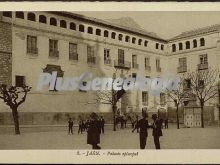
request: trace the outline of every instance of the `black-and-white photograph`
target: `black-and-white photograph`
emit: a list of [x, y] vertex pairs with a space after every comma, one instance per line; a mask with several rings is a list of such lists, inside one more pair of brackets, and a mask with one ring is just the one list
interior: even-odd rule
[[11, 150], [20, 149], [25, 150], [68, 149], [75, 150], [84, 149], [88, 150], [119, 149], [139, 149], [143, 150], [174, 149], [220, 149], [220, 18], [220, 11], [0, 11], [0, 150]]

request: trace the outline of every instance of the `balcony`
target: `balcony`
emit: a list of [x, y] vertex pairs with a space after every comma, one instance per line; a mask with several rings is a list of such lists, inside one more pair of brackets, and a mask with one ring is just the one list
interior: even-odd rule
[[205, 64], [198, 64], [198, 70], [203, 70], [208, 69], [208, 63], [203, 63]]
[[139, 69], [139, 64], [133, 63], [132, 64], [132, 68], [137, 69]]
[[38, 53], [38, 48], [28, 48], [27, 51], [28, 54], [32, 54], [37, 55]]
[[161, 72], [162, 68], [161, 70], [161, 67], [156, 67], [156, 71], [159, 72]]
[[110, 65], [110, 67], [112, 63], [111, 59], [108, 59], [104, 60], [104, 62], [105, 65]]
[[178, 74], [179, 73], [182, 73], [187, 72], [187, 66], [179, 66], [177, 69]]
[[145, 70], [150, 71], [151, 71], [151, 66], [145, 66]]
[[76, 61], [78, 61], [78, 54], [76, 53], [70, 53], [69, 56], [69, 60]]
[[87, 63], [90, 64], [95, 64], [96, 62], [96, 57], [87, 57]]
[[115, 68], [126, 69], [130, 69], [131, 67], [131, 62], [126, 61], [122, 60], [114, 60], [114, 66]]
[[59, 51], [57, 50], [50, 50], [49, 53], [49, 57], [55, 58], [59, 58]]

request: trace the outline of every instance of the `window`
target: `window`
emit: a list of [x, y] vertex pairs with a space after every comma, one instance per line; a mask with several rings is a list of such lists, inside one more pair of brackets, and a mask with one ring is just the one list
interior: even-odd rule
[[55, 40], [49, 39], [49, 56], [52, 57], [59, 57], [58, 44], [58, 40]]
[[15, 86], [18, 87], [24, 87], [25, 85], [25, 76], [17, 76], [16, 74], [15, 79]]
[[136, 42], [136, 38], [134, 37], [132, 37], [132, 43], [135, 44]]
[[186, 57], [182, 58], [179, 58], [179, 66], [182, 67], [186, 67], [187, 66], [187, 62]]
[[34, 13], [28, 13], [27, 18], [28, 20], [32, 21], [36, 21], [36, 17]]
[[65, 28], [67, 28], [67, 24], [65, 20], [61, 20], [60, 23], [60, 27]]
[[96, 29], [96, 35], [101, 36], [101, 30], [100, 29]]
[[145, 57], [145, 68], [149, 66], [150, 66], [150, 58], [149, 57]]
[[3, 14], [4, 17], [8, 17], [12, 18], [12, 12], [10, 11], [4, 11]]
[[185, 45], [186, 43], [186, 49], [190, 49], [190, 42], [188, 41], [186, 41]]
[[202, 54], [204, 55], [200, 55], [200, 64], [208, 64], [208, 59], [207, 54]]
[[87, 46], [87, 61], [88, 63], [92, 63], [95, 64], [96, 62], [95, 54], [94, 53], [94, 48], [90, 46]]
[[200, 38], [200, 46], [205, 46], [205, 39], [204, 38]]
[[36, 36], [32, 36], [28, 35], [27, 38], [27, 53], [33, 54], [37, 54], [38, 53], [37, 46], [37, 37]]
[[57, 20], [56, 19], [52, 17], [51, 19], [50, 17], [50, 25], [55, 26], [57, 26]]
[[87, 33], [88, 32], [89, 34], [93, 34], [93, 28], [92, 27], [88, 27]]
[[183, 44], [181, 43], [179, 43], [179, 50], [183, 50]]
[[46, 16], [42, 15], [41, 15], [39, 17], [39, 22], [41, 23], [45, 23], [46, 25], [47, 21], [47, 19]]
[[164, 50], [164, 45], [162, 43], [161, 48], [161, 50]]
[[139, 39], [138, 41], [138, 45], [141, 45], [142, 43], [142, 39]]
[[155, 48], [158, 49], [159, 49], [159, 43], [156, 43]]
[[147, 39], [146, 41], [145, 39], [144, 46], [147, 47], [148, 43]]
[[114, 32], [112, 32], [111, 37], [113, 39], [115, 39], [116, 33]]
[[197, 46], [197, 40], [193, 40], [193, 48], [196, 48]]
[[137, 59], [137, 55], [132, 55], [132, 67], [137, 69], [138, 68]]
[[137, 74], [136, 73], [132, 73], [132, 78], [136, 78]]
[[121, 34], [118, 35], [118, 40], [121, 41], [122, 41], [123, 35]]
[[143, 91], [142, 94], [142, 104], [144, 105], [148, 105], [149, 95], [148, 97], [148, 92], [147, 91]]
[[118, 63], [120, 64], [124, 64], [124, 50], [120, 49], [118, 49]]
[[72, 22], [70, 24], [70, 29], [72, 30], [76, 30], [76, 24]]
[[130, 37], [128, 36], [125, 37], [125, 42], [130, 42]]
[[69, 59], [72, 60], [78, 60], [77, 48], [77, 44], [73, 43], [69, 43]]
[[156, 68], [159, 69], [160, 67], [160, 59], [156, 59]]
[[189, 79], [185, 79], [184, 88], [185, 89], [190, 89], [191, 87], [191, 80]]
[[84, 32], [84, 25], [79, 25], [79, 30], [80, 32]]
[[109, 33], [106, 29], [104, 32], [104, 37], [108, 37]]
[[17, 11], [16, 14], [16, 18], [24, 19], [24, 12]]
[[176, 52], [176, 45], [174, 44], [172, 44], [172, 52]]
[[104, 64], [111, 64], [110, 53], [110, 49], [104, 49]]
[[165, 93], [160, 93], [160, 103], [161, 105], [165, 105], [166, 101], [165, 97]]

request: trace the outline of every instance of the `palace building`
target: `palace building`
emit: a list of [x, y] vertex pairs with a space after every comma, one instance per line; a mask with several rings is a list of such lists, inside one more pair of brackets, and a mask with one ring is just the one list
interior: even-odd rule
[[[120, 25], [115, 23], [85, 16], [69, 12], [12, 12], [0, 12], [0, 83], [3, 84], [21, 86], [25, 84], [32, 87], [25, 103], [19, 107], [19, 115], [21, 124], [62, 124], [66, 122], [67, 117], [71, 116], [76, 120], [79, 115], [85, 116], [94, 111], [104, 115], [107, 120], [112, 120], [111, 113], [111, 105], [105, 104], [98, 104], [95, 100], [96, 92], [86, 91], [76, 91], [72, 92], [66, 91], [46, 90], [40, 91], [36, 91], [37, 82], [40, 73], [47, 72], [57, 71], [59, 77], [78, 77], [83, 73], [88, 71], [92, 72], [94, 77], [113, 77], [114, 73], [118, 77], [136, 77], [137, 73], [145, 77], [159, 77], [168, 74], [176, 75], [197, 69], [206, 69], [210, 66], [214, 68], [220, 69], [220, 37], [219, 35], [220, 25], [216, 25], [191, 31], [185, 32], [169, 40], [162, 39], [155, 34], [136, 27]], [[158, 97], [149, 95], [148, 91], [127, 91], [120, 100], [117, 106], [121, 113], [140, 113], [142, 109], [146, 109], [152, 113], [156, 113], [160, 110], [167, 112], [172, 112], [172, 105], [167, 100], [165, 93], [161, 93]], [[219, 97], [214, 102], [207, 105], [207, 120], [219, 120]], [[12, 124], [9, 108], [0, 101], [0, 124]]]

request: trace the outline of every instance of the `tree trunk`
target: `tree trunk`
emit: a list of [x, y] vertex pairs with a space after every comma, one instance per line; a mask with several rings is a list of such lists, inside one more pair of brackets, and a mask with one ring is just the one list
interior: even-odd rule
[[179, 114], [178, 113], [179, 109], [179, 105], [176, 105], [176, 112], [177, 124], [177, 129], [179, 129]]
[[116, 120], [115, 115], [116, 117], [115, 113], [116, 115], [116, 106], [114, 104], [112, 108], [113, 110], [113, 131], [116, 131]]
[[13, 118], [14, 122], [15, 132], [15, 134], [20, 134], [19, 123], [18, 113], [17, 108], [13, 108], [12, 111]]
[[201, 107], [201, 128], [204, 128], [204, 103], [202, 102], [200, 103]]

